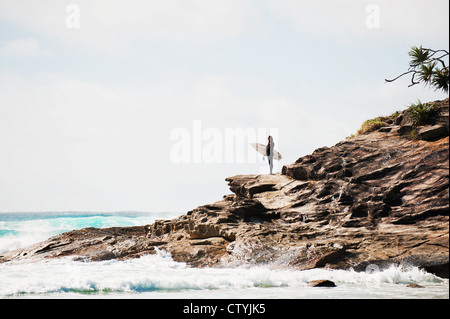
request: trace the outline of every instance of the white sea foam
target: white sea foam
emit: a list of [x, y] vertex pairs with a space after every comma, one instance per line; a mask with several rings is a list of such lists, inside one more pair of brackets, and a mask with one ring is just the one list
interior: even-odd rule
[[[234, 261], [228, 268], [189, 268], [183, 263], [176, 263], [167, 252], [160, 251], [156, 254], [125, 261], [77, 262], [68, 257], [34, 263], [14, 262], [0, 264], [0, 298], [34, 297], [71, 298], [141, 298], [345, 298], [449, 298], [449, 282], [417, 268], [407, 269], [396, 267], [373, 273], [338, 270], [317, 269], [301, 271], [254, 265], [243, 260]], [[48, 214], [0, 216], [0, 252], [22, 247], [42, 240], [61, 232], [90, 226], [99, 227], [142, 225], [150, 223], [156, 219], [176, 217], [175, 215], [117, 214], [57, 214], [49, 217]], [[327, 279], [335, 282], [338, 288], [309, 288], [308, 281], [316, 279]], [[410, 283], [421, 284], [425, 289], [405, 288]], [[277, 259], [290, 254], [286, 251], [277, 253]]]
[[[329, 298], [388, 298], [433, 297], [448, 298], [448, 280], [444, 280], [416, 268], [406, 270], [395, 267], [371, 274], [352, 271], [317, 269], [303, 271], [287, 270], [275, 270], [267, 267], [207, 268], [189, 268], [183, 263], [174, 262], [169, 254], [159, 251], [157, 255], [149, 255], [136, 259], [126, 261], [76, 262], [68, 258], [57, 259], [38, 263], [11, 262], [0, 265], [0, 297], [27, 297], [31, 296], [74, 297], [115, 297], [120, 296], [135, 297], [204, 298], [233, 296], [268, 298], [306, 298], [310, 297]], [[334, 281], [338, 287], [333, 289], [312, 289], [307, 286], [308, 282], [316, 279], [328, 279]], [[413, 289], [404, 287], [412, 282], [425, 286], [425, 289]]]

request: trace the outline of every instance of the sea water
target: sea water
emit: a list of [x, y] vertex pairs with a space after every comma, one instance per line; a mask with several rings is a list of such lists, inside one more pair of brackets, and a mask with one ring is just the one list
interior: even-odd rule
[[110, 227], [133, 226], [151, 224], [157, 219], [168, 219], [178, 216], [174, 213], [153, 213], [131, 212], [111, 212], [107, 213], [89, 212], [44, 212], [42, 213], [0, 213], [0, 254], [9, 251], [24, 247], [47, 239], [52, 236], [65, 232], [86, 227], [92, 227], [101, 228]]
[[[376, 272], [356, 272], [352, 270], [338, 270], [316, 269], [301, 271], [290, 269], [277, 269], [270, 265], [258, 266], [249, 266], [244, 264], [231, 268], [191, 268], [183, 263], [175, 262], [167, 252], [157, 250], [157, 254], [124, 261], [79, 262], [67, 257], [31, 263], [22, 261], [17, 261], [0, 264], [0, 298], [250, 298], [421, 298], [449, 298], [449, 281], [438, 277], [415, 267], [406, 268], [394, 267]], [[129, 212], [113, 213], [67, 213], [0, 214], [0, 253], [40, 241], [62, 232], [85, 227], [102, 227], [144, 225], [151, 223], [156, 219], [173, 218], [176, 214], [157, 214]], [[327, 279], [336, 283], [336, 288], [308, 288], [308, 282], [317, 279]], [[407, 284], [419, 284], [425, 288], [408, 288]]]

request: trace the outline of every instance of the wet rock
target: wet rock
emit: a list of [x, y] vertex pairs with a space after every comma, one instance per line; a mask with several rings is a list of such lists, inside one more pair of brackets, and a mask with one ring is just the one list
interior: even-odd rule
[[308, 287], [336, 287], [336, 285], [333, 281], [327, 280], [313, 280], [308, 282]]
[[412, 288], [425, 288], [425, 287], [418, 284], [409, 284], [405, 287]]

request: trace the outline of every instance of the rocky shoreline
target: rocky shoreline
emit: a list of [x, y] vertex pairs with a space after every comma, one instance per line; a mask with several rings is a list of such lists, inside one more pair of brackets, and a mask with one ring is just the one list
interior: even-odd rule
[[383, 268], [393, 264], [418, 266], [441, 277], [449, 278], [449, 168], [448, 99], [434, 102], [435, 111], [429, 125], [416, 127], [410, 124], [405, 111], [381, 119], [383, 124], [372, 131], [357, 135], [330, 147], [323, 147], [289, 165], [284, 166], [280, 175], [238, 175], [226, 179], [233, 194], [225, 195], [222, 200], [198, 207], [172, 220], [159, 220], [150, 225], [130, 227], [90, 228], [75, 230], [52, 237], [43, 242], [1, 255], [0, 263], [16, 260], [27, 260], [31, 261], [68, 256], [80, 261], [121, 260], [155, 253], [158, 249], [170, 252], [174, 260], [184, 262], [193, 267], [230, 267], [243, 264], [267, 264], [274, 267], [287, 267], [301, 270], [322, 267], [363, 271], [369, 266]]

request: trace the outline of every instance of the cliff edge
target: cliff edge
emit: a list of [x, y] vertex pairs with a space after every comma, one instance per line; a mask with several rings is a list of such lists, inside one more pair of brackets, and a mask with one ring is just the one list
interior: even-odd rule
[[75, 230], [52, 237], [46, 241], [1, 255], [0, 262], [71, 256], [79, 260], [127, 259], [153, 253], [158, 249], [170, 252], [175, 260], [197, 267], [223, 267], [246, 264], [268, 264], [273, 266], [306, 269], [321, 267], [364, 270], [369, 266], [382, 268], [394, 264], [419, 266], [439, 276], [449, 278], [449, 99], [433, 102], [434, 107], [426, 125], [412, 125], [406, 110], [388, 117], [377, 118], [377, 125], [332, 147], [323, 147], [289, 165], [284, 166], [280, 175], [238, 175], [226, 179], [233, 194], [224, 196], [220, 201], [198, 207], [181, 216], [171, 220], [159, 220], [150, 225], [132, 227], [90, 228]]

